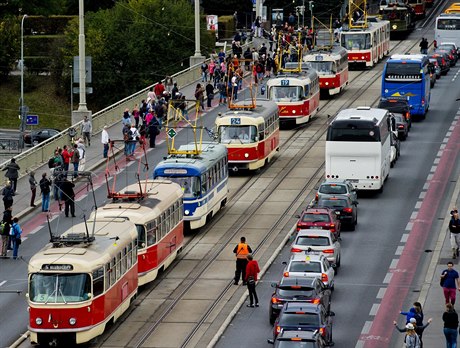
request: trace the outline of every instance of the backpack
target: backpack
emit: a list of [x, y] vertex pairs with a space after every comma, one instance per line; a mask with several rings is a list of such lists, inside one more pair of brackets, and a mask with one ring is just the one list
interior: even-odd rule
[[6, 222], [2, 221], [0, 224], [0, 235], [5, 235], [6, 226]]
[[123, 133], [123, 137], [124, 141], [128, 141], [131, 140], [131, 139], [133, 135], [132, 131], [129, 128], [129, 130]]

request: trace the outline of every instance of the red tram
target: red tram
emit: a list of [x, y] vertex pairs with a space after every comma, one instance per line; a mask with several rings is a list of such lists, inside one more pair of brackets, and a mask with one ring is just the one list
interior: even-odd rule
[[414, 9], [416, 16], [420, 18], [424, 18], [426, 15], [426, 0], [409, 0], [408, 2], [410, 6]]
[[279, 120], [278, 107], [275, 102], [264, 100], [255, 100], [256, 108], [238, 109], [230, 110], [216, 118], [216, 126], [218, 133], [218, 141], [227, 147], [228, 151], [228, 167], [234, 171], [242, 170], [255, 170], [260, 168], [269, 163], [271, 159], [279, 149]]
[[319, 76], [320, 90], [330, 95], [338, 94], [349, 84], [348, 69], [348, 54], [346, 49], [340, 46], [333, 46], [332, 49], [326, 50], [314, 50], [310, 51], [303, 57], [303, 61], [311, 64], [312, 68], [316, 70]]

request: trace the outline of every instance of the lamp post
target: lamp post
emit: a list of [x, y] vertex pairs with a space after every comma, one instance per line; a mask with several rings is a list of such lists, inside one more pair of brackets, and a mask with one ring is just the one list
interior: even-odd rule
[[204, 61], [205, 57], [201, 55], [200, 45], [201, 47], [200, 40], [200, 0], [194, 0], [194, 12], [195, 46], [195, 53], [194, 55], [190, 57], [190, 66], [193, 66]]
[[73, 66], [72, 64], [69, 66], [70, 70], [70, 81], [71, 81], [70, 85], [70, 89], [71, 95], [70, 94], [71, 110], [71, 115], [72, 117], [73, 107]]
[[28, 15], [24, 14], [21, 21], [21, 75], [21, 83], [20, 100], [20, 104], [21, 126], [21, 132], [24, 132], [25, 128], [25, 118], [24, 101], [24, 38], [23, 40], [24, 34], [23, 35], [24, 29], [24, 21], [27, 16]]

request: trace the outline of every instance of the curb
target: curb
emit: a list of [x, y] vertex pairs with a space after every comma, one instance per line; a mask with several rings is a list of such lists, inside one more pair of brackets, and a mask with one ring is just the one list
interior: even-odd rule
[[25, 341], [29, 336], [29, 331], [27, 331], [19, 337], [15, 342], [8, 347], [11, 348], [15, 348], [19, 347], [21, 343]]

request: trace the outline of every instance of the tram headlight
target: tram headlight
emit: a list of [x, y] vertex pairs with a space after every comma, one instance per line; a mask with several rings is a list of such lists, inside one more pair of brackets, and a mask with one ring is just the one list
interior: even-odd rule
[[189, 210], [185, 210], [184, 212], [185, 213], [183, 214], [188, 216], [190, 213], [190, 211]]
[[247, 154], [246, 152], [244, 155], [245, 158], [248, 158], [249, 156], [248, 152]]
[[397, 25], [395, 23], [392, 27], [393, 30], [396, 30], [397, 29]]
[[363, 56], [361, 56], [361, 59], [365, 59], [365, 57]]
[[296, 112], [296, 110], [292, 110], [292, 113], [295, 114]]
[[35, 323], [38, 325], [41, 325], [43, 321], [42, 322], [42, 318], [38, 317], [35, 319]]
[[328, 86], [329, 84], [329, 82], [326, 82], [325, 85]]
[[69, 320], [69, 324], [73, 326], [75, 325], [77, 321], [76, 318], [70, 318]]

